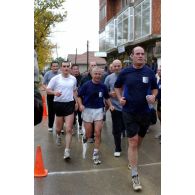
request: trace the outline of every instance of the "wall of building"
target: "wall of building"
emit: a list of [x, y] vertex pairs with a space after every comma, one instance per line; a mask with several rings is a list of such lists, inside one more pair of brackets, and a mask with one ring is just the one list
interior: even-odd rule
[[[106, 24], [107, 21], [106, 16], [105, 18], [99, 21], [99, 31], [101, 32], [104, 28]], [[105, 4], [106, 6], [107, 0], [100, 0], [99, 3], [99, 14], [100, 12], [100, 11]]]
[[99, 22], [99, 26], [100, 32], [103, 31], [108, 21], [117, 15], [117, 12], [118, 14], [121, 10], [121, 0], [114, 0], [116, 1], [110, 0], [100, 0], [99, 4], [100, 8], [99, 10], [101, 10], [101, 9], [105, 4], [106, 6], [106, 17]]
[[114, 0], [116, 1], [111, 0], [107, 0], [107, 21], [108, 21], [113, 18], [113, 17], [117, 15], [117, 13], [121, 11], [121, 0]]
[[153, 0], [152, 3], [152, 34], [161, 34], [161, 0]]
[[[151, 62], [152, 57], [156, 57], [160, 65], [161, 61], [161, 37], [160, 39], [161, 31], [161, 0], [151, 0], [152, 4], [152, 21], [151, 25], [152, 33], [151, 31], [152, 36], [150, 37], [146, 37], [138, 42], [134, 42], [125, 47], [125, 52], [120, 54], [118, 52], [115, 48], [113, 52], [107, 53], [107, 62], [109, 63], [113, 61], [113, 60], [117, 58], [121, 60], [122, 62], [128, 60], [129, 58], [129, 54], [134, 46], [139, 45], [143, 47], [144, 47], [146, 55], [147, 61], [148, 63], [152, 63]], [[103, 28], [104, 28], [108, 21], [114, 17], [121, 12], [121, 0], [117, 0], [113, 1], [114, 0], [108, 0], [105, 2], [105, 0], [104, 1], [107, 5], [107, 16], [105, 22], [104, 20]], [[133, 5], [137, 5], [143, 1], [144, 0], [135, 0]]]

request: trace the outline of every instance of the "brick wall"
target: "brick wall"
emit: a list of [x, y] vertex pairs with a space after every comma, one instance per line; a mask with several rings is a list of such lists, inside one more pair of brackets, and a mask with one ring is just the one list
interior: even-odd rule
[[99, 3], [99, 12], [100, 10], [105, 4], [107, 5], [106, 8], [106, 18], [102, 19], [99, 23], [99, 29], [101, 32], [104, 28], [107, 22], [115, 16], [117, 15], [117, 13], [121, 11], [121, 0], [100, 0]]
[[107, 0], [107, 21], [108, 21], [112, 18], [117, 15], [117, 13], [121, 11], [121, 0], [114, 0], [116, 1], [111, 0]]
[[153, 0], [152, 3], [152, 34], [161, 34], [161, 0]]
[[106, 23], [106, 18], [105, 18], [99, 22], [99, 29], [100, 33], [105, 27]]

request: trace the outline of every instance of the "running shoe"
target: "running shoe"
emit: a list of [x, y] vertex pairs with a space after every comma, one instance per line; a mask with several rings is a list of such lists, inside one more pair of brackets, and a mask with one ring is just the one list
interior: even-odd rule
[[60, 146], [62, 142], [62, 140], [61, 135], [59, 135], [57, 134], [56, 138], [56, 142], [57, 146]]
[[95, 142], [94, 138], [89, 138], [88, 141], [90, 143], [94, 143]]
[[131, 166], [132, 165], [128, 164], [128, 169], [131, 170]]
[[98, 153], [93, 153], [93, 160], [95, 165], [97, 165], [101, 164], [101, 160], [100, 162]]
[[70, 149], [65, 149], [64, 152], [64, 160], [69, 159], [70, 159]]
[[121, 153], [119, 152], [114, 152], [114, 157], [120, 157]]
[[132, 179], [133, 187], [134, 191], [138, 191], [142, 190], [142, 187], [139, 180], [139, 176], [137, 175], [135, 176], [133, 176]]
[[48, 128], [48, 132], [53, 132], [53, 128]]

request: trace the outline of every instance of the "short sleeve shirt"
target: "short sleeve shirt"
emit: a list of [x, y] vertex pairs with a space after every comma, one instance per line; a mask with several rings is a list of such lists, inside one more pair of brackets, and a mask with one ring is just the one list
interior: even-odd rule
[[92, 82], [92, 80], [90, 81], [86, 81], [88, 82], [84, 83], [82, 87], [80, 87], [78, 94], [78, 96], [82, 98], [83, 102], [83, 105], [87, 108], [103, 108], [105, 106], [104, 103], [104, 98], [107, 99], [109, 98], [108, 90], [106, 86], [102, 83], [96, 84]]
[[142, 113], [149, 112], [148, 104], [146, 100], [146, 95], [148, 95], [150, 91], [154, 89], [158, 89], [156, 78], [154, 73], [151, 69], [146, 66], [141, 67], [143, 68], [137, 69], [132, 66], [122, 70], [117, 79], [115, 83], [115, 88], [119, 88], [123, 87], [124, 92], [123, 96], [124, 96], [126, 100], [126, 103], [123, 107], [123, 111], [131, 113]]
[[[116, 80], [118, 76], [116, 73], [111, 73], [113, 74], [108, 75], [105, 80], [104, 83], [107, 87], [108, 89], [108, 91], [114, 91], [114, 85]], [[110, 97], [112, 104], [115, 108], [116, 110], [121, 111], [122, 109], [122, 107], [119, 102], [117, 98], [116, 96], [116, 98]]]
[[59, 74], [59, 71], [54, 73], [54, 72], [50, 70], [46, 72], [43, 79], [43, 84], [48, 85], [49, 81], [55, 76]]
[[58, 97], [56, 96], [54, 96], [54, 101], [57, 102], [69, 102], [74, 100], [74, 96], [73, 95], [75, 89], [76, 91], [77, 87], [76, 88], [77, 83], [76, 78], [74, 76], [70, 75], [67, 77], [62, 76], [62, 74], [59, 74], [51, 79], [47, 87], [47, 88], [51, 89], [55, 91], [58, 91], [62, 93], [62, 95]]

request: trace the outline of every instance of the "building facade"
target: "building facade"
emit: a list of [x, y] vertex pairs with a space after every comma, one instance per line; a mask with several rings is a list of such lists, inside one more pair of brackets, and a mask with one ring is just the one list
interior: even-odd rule
[[[86, 52], [82, 54], [68, 54], [67, 59], [67, 60], [71, 62], [72, 66], [73, 64], [77, 64], [79, 66], [81, 74], [82, 73], [83, 73], [87, 71], [88, 70], [88, 66], [89, 62], [96, 62], [98, 66], [104, 69], [106, 65], [106, 61], [105, 58], [99, 57], [96, 56], [96, 52], [92, 51], [89, 51], [88, 54], [88, 60], [87, 59], [87, 52]], [[87, 65], [87, 60], [88, 62], [88, 63]]]
[[151, 63], [152, 58], [156, 57], [158, 61], [158, 64], [160, 64], [161, 58], [161, 0], [100, 0], [99, 3], [99, 52], [107, 52], [107, 62], [109, 63], [118, 57], [123, 63], [131, 61], [129, 55], [131, 52], [132, 48], [138, 45], [142, 46], [145, 50], [146, 54], [147, 63]]

